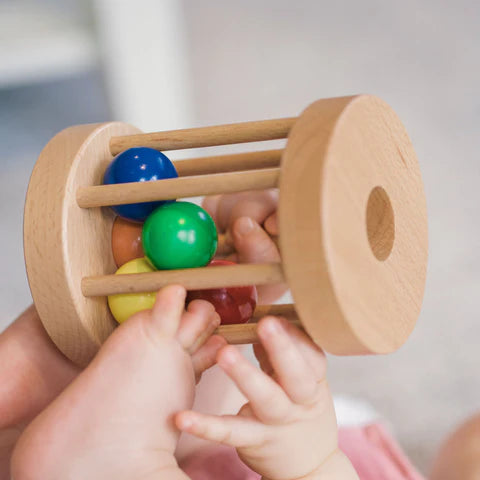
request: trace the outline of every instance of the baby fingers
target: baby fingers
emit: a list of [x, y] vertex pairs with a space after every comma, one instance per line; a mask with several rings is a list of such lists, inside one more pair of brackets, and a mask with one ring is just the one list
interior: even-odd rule
[[202, 300], [193, 300], [188, 306], [187, 310], [183, 313], [178, 331], [176, 336], [178, 341], [187, 352], [192, 354], [200, 348], [220, 324], [220, 317], [209, 302]]
[[170, 285], [160, 290], [157, 295], [156, 300], [151, 313], [151, 326], [156, 334], [168, 337], [172, 337], [176, 335], [184, 308], [186, 292], [184, 288], [178, 285]]
[[235, 383], [239, 389], [249, 401], [252, 410], [258, 419], [266, 424], [283, 423], [292, 409], [292, 405], [289, 399], [281, 387], [268, 375], [247, 361], [234, 346], [226, 346], [220, 350], [217, 356], [217, 361], [219, 365]]
[[296, 345], [291, 335], [282, 325], [280, 319], [273, 317], [266, 317], [259, 322], [257, 330], [262, 344], [269, 357], [270, 362], [276, 375], [276, 379], [290, 399], [297, 404], [309, 405], [317, 402], [320, 398], [324, 390], [322, 383], [323, 378], [318, 378], [318, 370], [314, 371], [302, 352]]
[[292, 341], [303, 356], [313, 371], [316, 379], [319, 381], [325, 379], [327, 366], [326, 358], [324, 353], [305, 332], [301, 330], [284, 318], [279, 318], [280, 322]]
[[218, 335], [214, 335], [209, 338], [191, 357], [197, 384], [203, 372], [213, 366], [216, 362], [216, 357], [219, 350], [227, 344], [226, 340], [222, 337]]
[[191, 411], [185, 411], [178, 413], [175, 417], [175, 423], [178, 429], [204, 439], [237, 448], [254, 446], [260, 444], [264, 441], [265, 429], [264, 425], [252, 419], [230, 415], [218, 416], [202, 414]]

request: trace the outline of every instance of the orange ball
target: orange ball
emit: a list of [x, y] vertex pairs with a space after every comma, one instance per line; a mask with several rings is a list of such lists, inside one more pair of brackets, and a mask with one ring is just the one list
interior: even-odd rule
[[120, 267], [132, 259], [144, 257], [144, 254], [141, 239], [143, 224], [131, 222], [120, 217], [117, 217], [114, 222], [112, 232], [112, 249], [115, 262], [118, 268]]

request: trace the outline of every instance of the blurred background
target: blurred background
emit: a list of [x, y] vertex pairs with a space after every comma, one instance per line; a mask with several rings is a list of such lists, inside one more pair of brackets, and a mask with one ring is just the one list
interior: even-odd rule
[[22, 223], [24, 197], [31, 170], [41, 149], [54, 134], [68, 125], [121, 119], [148, 131], [298, 115], [311, 102], [319, 98], [373, 92], [390, 103], [408, 128], [418, 155], [425, 184], [429, 213], [430, 247], [429, 274], [423, 311], [413, 336], [399, 352], [386, 357], [330, 359], [330, 381], [335, 391], [368, 400], [389, 422], [405, 450], [420, 469], [426, 472], [442, 438], [461, 420], [480, 408], [480, 239], [480, 163], [478, 157], [480, 59], [479, 4], [474, 0], [403, 2], [372, 0], [355, 1], [289, 0], [132, 0], [37, 0], [30, 2], [0, 0], [0, 143], [3, 153], [0, 160], [1, 259], [4, 273], [0, 278], [0, 329], [4, 328], [31, 300], [23, 264]]

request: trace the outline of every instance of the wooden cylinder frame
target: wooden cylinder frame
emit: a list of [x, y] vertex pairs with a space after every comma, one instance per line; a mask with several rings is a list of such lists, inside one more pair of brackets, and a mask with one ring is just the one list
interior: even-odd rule
[[[255, 342], [255, 321], [265, 314], [282, 315], [302, 326], [315, 342], [328, 352], [341, 355], [390, 353], [400, 347], [411, 333], [420, 312], [426, 276], [427, 254], [427, 228], [426, 205], [417, 158], [403, 125], [389, 106], [374, 96], [362, 95], [320, 100], [309, 106], [299, 117], [147, 134], [143, 134], [135, 127], [119, 122], [74, 126], [61, 131], [45, 146], [33, 170], [26, 198], [24, 225], [24, 245], [27, 273], [34, 302], [47, 332], [63, 353], [78, 365], [86, 365], [116, 326], [107, 306], [106, 294], [151, 291], [171, 283], [180, 283], [191, 289], [287, 282], [291, 290], [295, 305], [259, 306], [250, 324], [219, 327], [218, 331], [232, 343]], [[111, 233], [114, 217], [110, 210], [100, 207], [117, 204], [252, 190], [279, 188], [279, 236], [277, 240], [282, 258], [281, 263], [230, 266], [114, 276], [115, 266], [111, 249]], [[287, 138], [285, 149], [205, 157], [175, 162], [180, 176], [176, 179], [106, 186], [101, 185], [104, 171], [115, 154], [133, 146], [148, 146], [162, 150], [191, 148], [278, 139]]]

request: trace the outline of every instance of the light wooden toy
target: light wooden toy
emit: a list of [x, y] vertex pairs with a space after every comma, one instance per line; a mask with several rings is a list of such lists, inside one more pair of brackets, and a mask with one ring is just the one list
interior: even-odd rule
[[[296, 304], [258, 307], [252, 321], [267, 313], [280, 314], [299, 323], [322, 348], [333, 354], [384, 354], [400, 348], [411, 332], [420, 312], [426, 275], [427, 253], [427, 223], [425, 198], [417, 159], [405, 129], [392, 109], [377, 97], [364, 95], [320, 100], [309, 106], [299, 117], [145, 134], [132, 126], [118, 122], [73, 126], [58, 133], [43, 149], [33, 171], [26, 198], [24, 236], [26, 266], [33, 299], [46, 330], [61, 351], [77, 364], [86, 365], [116, 326], [107, 306], [106, 294], [154, 291], [165, 285], [177, 282], [190, 289], [287, 282]], [[227, 266], [113, 276], [116, 269], [111, 250], [112, 213], [103, 206], [166, 199], [264, 189], [279, 188], [279, 245], [282, 263]], [[105, 169], [115, 154], [134, 146], [147, 146], [163, 151], [278, 139], [287, 138], [285, 149], [208, 157], [174, 162], [180, 178], [148, 182], [111, 185], [101, 185]], [[255, 323], [220, 327], [218, 331], [232, 343], [255, 342]]]

